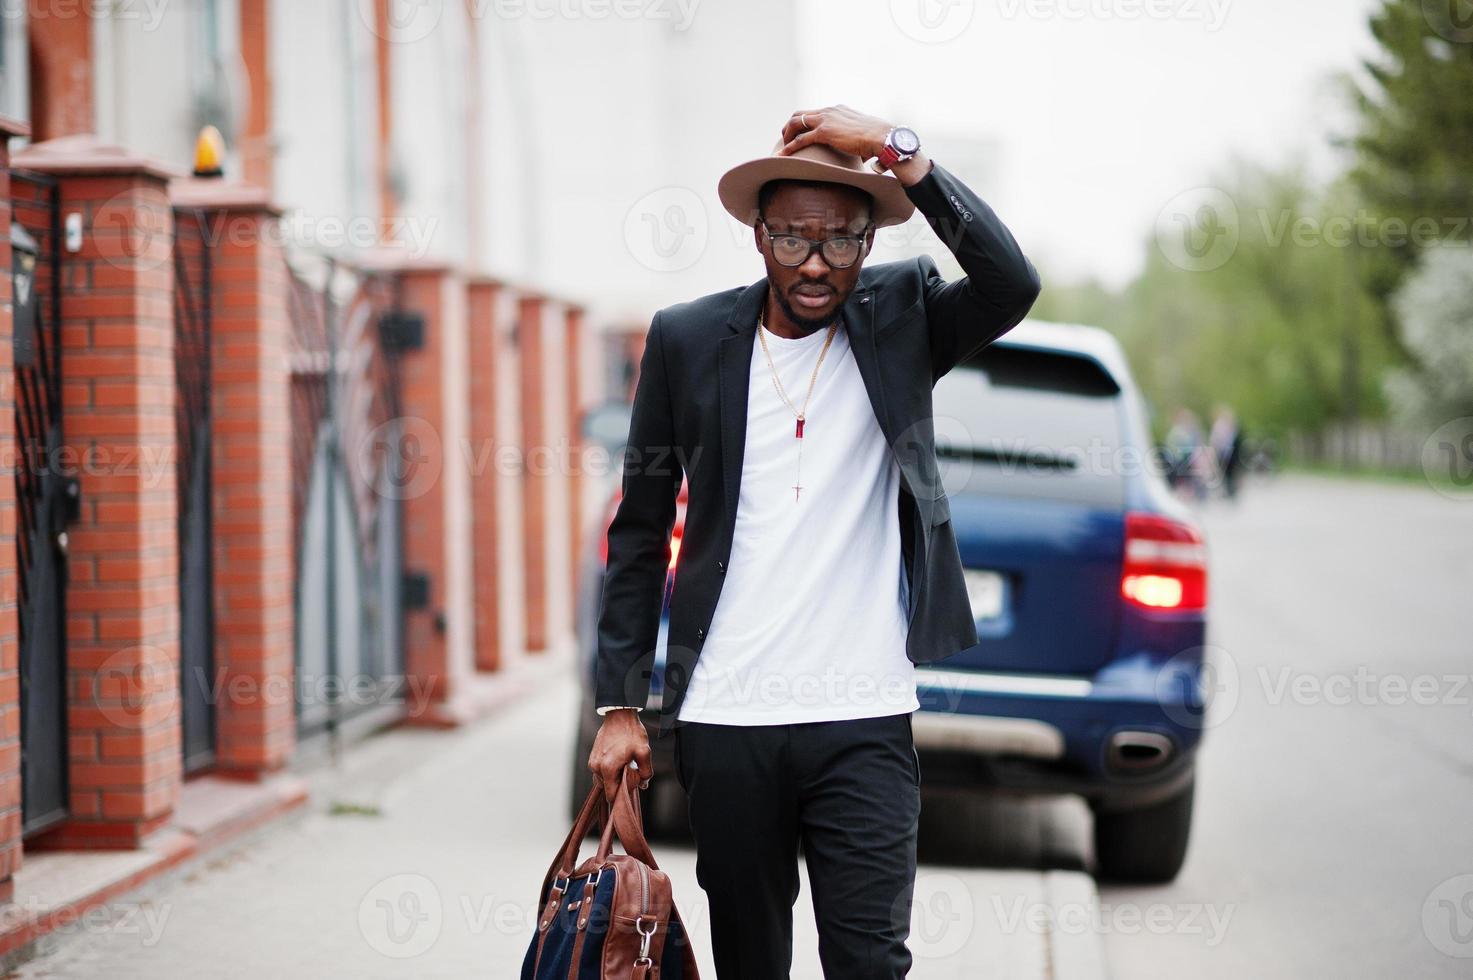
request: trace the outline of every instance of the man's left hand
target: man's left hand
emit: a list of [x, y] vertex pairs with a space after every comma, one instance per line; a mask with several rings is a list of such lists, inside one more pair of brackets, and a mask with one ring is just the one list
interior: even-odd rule
[[[805, 146], [818, 142], [867, 160], [878, 156], [884, 145], [884, 141], [894, 124], [874, 116], [862, 113], [843, 105], [794, 112], [783, 128], [782, 135], [785, 145], [778, 151], [780, 155], [788, 155]], [[893, 169], [896, 177], [908, 187], [926, 175], [930, 168], [929, 160], [922, 151], [915, 156], [896, 165]]]

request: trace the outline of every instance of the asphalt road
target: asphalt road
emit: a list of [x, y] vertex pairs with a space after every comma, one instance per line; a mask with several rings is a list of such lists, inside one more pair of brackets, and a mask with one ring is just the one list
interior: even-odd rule
[[1111, 975], [1118, 978], [1473, 977], [1473, 497], [1452, 500], [1426, 487], [1290, 475], [1248, 489], [1236, 504], [1212, 503], [1200, 511], [1209, 534], [1212, 617], [1210, 639], [1220, 668], [1200, 768], [1194, 836], [1186, 867], [1170, 888], [1101, 888], [1101, 922]]

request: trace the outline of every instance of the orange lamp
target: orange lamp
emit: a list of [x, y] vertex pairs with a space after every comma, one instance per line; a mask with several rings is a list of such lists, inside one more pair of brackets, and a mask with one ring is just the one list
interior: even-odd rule
[[223, 175], [224, 140], [216, 126], [206, 125], [201, 130], [196, 142], [193, 174], [197, 177], [219, 177]]

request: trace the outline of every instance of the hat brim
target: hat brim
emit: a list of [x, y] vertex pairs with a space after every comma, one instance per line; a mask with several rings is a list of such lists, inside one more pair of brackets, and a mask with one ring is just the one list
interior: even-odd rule
[[873, 172], [863, 172], [795, 156], [769, 156], [742, 163], [727, 171], [718, 182], [718, 195], [726, 210], [745, 225], [755, 225], [758, 217], [758, 194], [762, 185], [770, 180], [785, 179], [843, 184], [861, 189], [872, 195], [874, 202], [873, 223], [878, 227], [903, 223], [913, 214], [915, 207], [898, 179], [890, 175]]

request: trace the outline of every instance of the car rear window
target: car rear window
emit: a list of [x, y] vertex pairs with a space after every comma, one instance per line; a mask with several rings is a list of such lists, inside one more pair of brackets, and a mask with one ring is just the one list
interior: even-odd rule
[[1111, 508], [1123, 508], [1125, 477], [1129, 464], [1142, 465], [1122, 451], [1122, 392], [1114, 378], [1093, 359], [1069, 353], [1037, 350], [994, 344], [950, 371], [935, 385], [933, 403], [937, 453], [944, 485], [949, 495], [978, 494], [1053, 499]]

